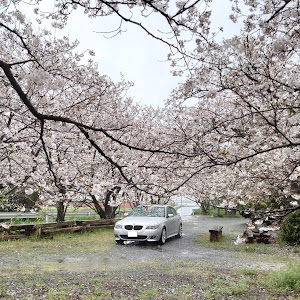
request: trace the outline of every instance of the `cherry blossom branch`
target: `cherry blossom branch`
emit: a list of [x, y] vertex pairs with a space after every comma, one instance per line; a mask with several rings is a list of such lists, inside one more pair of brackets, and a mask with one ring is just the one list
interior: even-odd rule
[[284, 0], [285, 3], [275, 11], [271, 17], [266, 21], [268, 23], [272, 20], [286, 7], [292, 0]]
[[276, 122], [272, 122], [256, 107], [249, 102], [251, 101], [247, 101], [244, 96], [235, 89], [232, 91], [241, 98], [240, 99], [246, 103], [247, 103], [247, 105], [255, 110], [257, 114], [258, 114], [265, 120], [267, 124], [271, 127], [280, 135], [291, 145], [294, 143], [280, 130], [276, 124]]
[[277, 150], [289, 147], [300, 147], [300, 142], [296, 143], [292, 143], [292, 145], [288, 144], [284, 144], [272, 147], [268, 148], [270, 149], [254, 151], [254, 153], [238, 158], [234, 160], [222, 162], [218, 162], [214, 160], [209, 164], [201, 166], [202, 167], [198, 169], [191, 174], [184, 180], [179, 184], [178, 183], [177, 187], [170, 190], [169, 193], [172, 193], [177, 191], [188, 183], [193, 178], [197, 175], [199, 175], [203, 170], [214, 168], [218, 166], [228, 166], [226, 167], [233, 166], [239, 164], [239, 163], [255, 157], [261, 154], [268, 153]]
[[[149, 195], [156, 196], [160, 196], [160, 194], [154, 193], [142, 188], [124, 173], [123, 168], [122, 166], [121, 166], [105, 153], [94, 140], [90, 138], [89, 133], [83, 128], [79, 126], [76, 127], [82, 132], [82, 133], [92, 146], [96, 149], [98, 153], [108, 161], [112, 166], [118, 170], [120, 174], [125, 180], [129, 186], [141, 191]], [[167, 194], [170, 192], [165, 189], [165, 193]]]
[[[27, 51], [29, 56], [34, 58], [33, 62], [34, 61], [43, 69], [44, 69], [42, 65], [41, 66], [38, 60], [33, 53], [32, 53], [27, 45], [27, 44], [24, 39], [17, 31], [10, 28], [1, 22], [0, 21], [0, 26], [4, 28], [15, 35], [19, 38], [23, 46], [26, 50]], [[27, 60], [26, 62], [30, 61], [31, 60]], [[19, 63], [14, 63], [17, 64]]]
[[45, 143], [43, 136], [44, 134], [44, 120], [41, 120], [41, 125], [40, 138], [42, 145], [43, 150], [46, 157], [46, 161], [47, 161], [49, 171], [53, 177], [55, 186], [58, 188], [59, 192], [61, 192], [63, 195], [63, 190], [65, 189], [61, 183], [59, 181], [52, 167], [52, 162], [49, 156]]
[[160, 153], [168, 155], [179, 155], [187, 157], [193, 157], [193, 155], [188, 155], [190, 154], [169, 151], [161, 150], [163, 149], [158, 149], [142, 148], [127, 144], [109, 134], [106, 129], [98, 128], [94, 128], [96, 127], [86, 125], [66, 117], [64, 117], [39, 113], [36, 109], [32, 104], [16, 80], [12, 73], [10, 64], [8, 64], [0, 60], [0, 68], [2, 68], [6, 76], [17, 93], [23, 102], [27, 107], [34, 117], [40, 120], [50, 120], [75, 125], [75, 126], [91, 130], [96, 132], [100, 132], [113, 141], [117, 143], [130, 149], [135, 150], [146, 152], [155, 153]]

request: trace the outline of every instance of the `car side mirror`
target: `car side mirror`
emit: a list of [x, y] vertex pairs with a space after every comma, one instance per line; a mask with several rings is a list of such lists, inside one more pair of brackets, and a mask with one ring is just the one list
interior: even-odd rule
[[127, 212], [125, 214], [124, 212], [124, 217], [126, 217], [130, 214]]
[[175, 215], [171, 214], [168, 214], [168, 218], [173, 217]]

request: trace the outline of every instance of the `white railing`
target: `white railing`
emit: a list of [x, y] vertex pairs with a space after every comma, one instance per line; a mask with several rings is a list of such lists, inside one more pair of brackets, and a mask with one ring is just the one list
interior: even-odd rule
[[[5, 220], [22, 219], [45, 219], [47, 223], [49, 219], [50, 218], [56, 218], [57, 213], [55, 212], [0, 212], [0, 220]], [[95, 216], [98, 214], [97, 213], [91, 210], [92, 211], [80, 212], [68, 212], [66, 213], [66, 217], [80, 217], [91, 216]]]

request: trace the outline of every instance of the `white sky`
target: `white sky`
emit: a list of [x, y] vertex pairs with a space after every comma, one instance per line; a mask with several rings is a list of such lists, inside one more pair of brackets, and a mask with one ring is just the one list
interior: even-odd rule
[[[123, 73], [125, 79], [134, 82], [135, 86], [129, 91], [129, 95], [133, 97], [136, 102], [140, 102], [154, 106], [163, 105], [163, 101], [168, 98], [169, 94], [177, 85], [184, 78], [172, 77], [170, 63], [165, 60], [170, 49], [167, 46], [146, 35], [146, 33], [132, 25], [127, 23], [123, 23], [125, 32], [110, 39], [105, 38], [100, 32], [113, 30], [117, 28], [119, 24], [119, 19], [114, 16], [102, 18], [96, 18], [90, 19], [81, 12], [74, 12], [70, 17], [67, 25], [63, 30], [63, 35], [69, 35], [71, 40], [79, 39], [80, 43], [79, 50], [93, 49], [97, 55], [93, 58], [98, 62], [100, 73], [107, 75], [117, 82]], [[223, 27], [226, 35], [235, 33], [234, 27], [227, 17], [230, 13], [230, 4], [228, 0], [213, 0], [213, 28]], [[161, 19], [151, 16], [150, 22], [155, 22], [155, 26], [159, 28], [164, 26]], [[53, 1], [46, 1], [49, 10], [53, 5]], [[28, 8], [24, 7], [27, 16], [31, 15], [32, 7], [29, 12]], [[61, 33], [57, 28], [56, 35], [60, 37]]]
[[[167, 98], [171, 90], [177, 86], [178, 79], [170, 74], [171, 69], [166, 59], [169, 52], [167, 46], [146, 35], [143, 31], [136, 28], [132, 25], [127, 25], [127, 31], [110, 39], [105, 38], [100, 32], [99, 27], [104, 27], [98, 23], [110, 21], [112, 25], [107, 28], [113, 30], [119, 25], [119, 20], [115, 21], [113, 17], [105, 19], [100, 19], [86, 20], [86, 28], [89, 32], [88, 36], [82, 32], [82, 26], [77, 22], [73, 22], [74, 18], [72, 16], [67, 28], [70, 33], [70, 37], [76, 37], [79, 39], [82, 49], [90, 48], [94, 50], [96, 54], [95, 58], [99, 64], [99, 71], [115, 80], [119, 80], [122, 72], [126, 80], [133, 81], [136, 85], [128, 92], [137, 102], [141, 102], [155, 106], [163, 104], [163, 100]], [[83, 34], [79, 37], [78, 33]]]

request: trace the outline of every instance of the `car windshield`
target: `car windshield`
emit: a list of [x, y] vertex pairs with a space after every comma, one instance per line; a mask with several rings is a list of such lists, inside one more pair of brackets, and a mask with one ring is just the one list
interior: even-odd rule
[[138, 216], [157, 217], [164, 217], [165, 215], [165, 211], [164, 207], [150, 206], [137, 206], [130, 214], [130, 216]]

